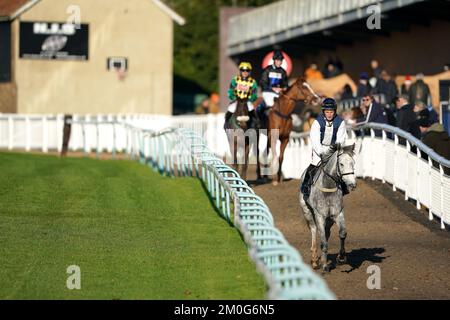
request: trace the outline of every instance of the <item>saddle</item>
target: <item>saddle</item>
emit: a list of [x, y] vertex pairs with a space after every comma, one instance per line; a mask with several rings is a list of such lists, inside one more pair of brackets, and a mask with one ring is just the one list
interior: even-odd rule
[[[320, 165], [318, 166], [310, 165], [307, 169], [304, 178], [300, 187], [300, 189], [303, 195], [305, 202], [309, 199], [310, 194], [312, 185], [315, 183], [314, 178], [316, 174], [321, 167]], [[344, 196], [350, 193], [345, 183], [342, 179], [338, 181], [337, 180], [336, 187], [342, 191], [343, 195]]]

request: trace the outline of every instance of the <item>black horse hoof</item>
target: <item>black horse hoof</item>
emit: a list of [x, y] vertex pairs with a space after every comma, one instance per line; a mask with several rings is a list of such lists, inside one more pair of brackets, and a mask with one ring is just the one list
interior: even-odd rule
[[329, 273], [331, 269], [329, 264], [325, 264], [327, 265], [322, 266], [322, 273]]

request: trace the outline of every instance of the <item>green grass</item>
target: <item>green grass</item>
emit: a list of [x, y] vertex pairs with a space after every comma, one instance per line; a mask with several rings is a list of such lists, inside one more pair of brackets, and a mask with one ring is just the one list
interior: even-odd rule
[[[216, 214], [199, 180], [193, 178], [164, 178], [147, 167], [131, 161], [99, 161], [91, 159], [75, 159], [23, 154], [0, 153], [0, 299], [264, 299], [266, 289], [263, 280], [248, 257], [246, 248], [238, 232]], [[81, 290], [69, 290], [66, 286], [68, 275], [65, 270], [71, 265], [78, 265], [81, 269]]]

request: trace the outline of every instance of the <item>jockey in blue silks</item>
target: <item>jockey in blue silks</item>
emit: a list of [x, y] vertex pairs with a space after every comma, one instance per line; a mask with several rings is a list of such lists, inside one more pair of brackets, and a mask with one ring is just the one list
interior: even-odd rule
[[[310, 134], [310, 139], [312, 146], [312, 161], [305, 174], [305, 176], [302, 182], [301, 190], [306, 200], [309, 196], [311, 186], [313, 182], [313, 178], [322, 159], [322, 156], [330, 151], [330, 146], [338, 144], [344, 144], [347, 138], [347, 134], [345, 122], [337, 113], [337, 104], [335, 100], [331, 98], [325, 98], [322, 104], [322, 112], [312, 124]], [[347, 194], [348, 192], [344, 186], [343, 193]]]

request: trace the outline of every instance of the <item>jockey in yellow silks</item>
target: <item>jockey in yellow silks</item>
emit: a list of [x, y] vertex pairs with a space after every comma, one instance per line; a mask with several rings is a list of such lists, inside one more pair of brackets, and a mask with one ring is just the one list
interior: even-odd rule
[[225, 116], [225, 122], [227, 123], [232, 114], [236, 111], [237, 103], [236, 99], [247, 99], [247, 103], [249, 114], [254, 122], [255, 126], [259, 126], [259, 121], [256, 115], [253, 104], [257, 98], [257, 93], [258, 87], [257, 83], [255, 79], [251, 77], [252, 65], [248, 62], [241, 62], [239, 65], [239, 75], [234, 77], [231, 81], [228, 92], [228, 97], [230, 101], [227, 112]]

